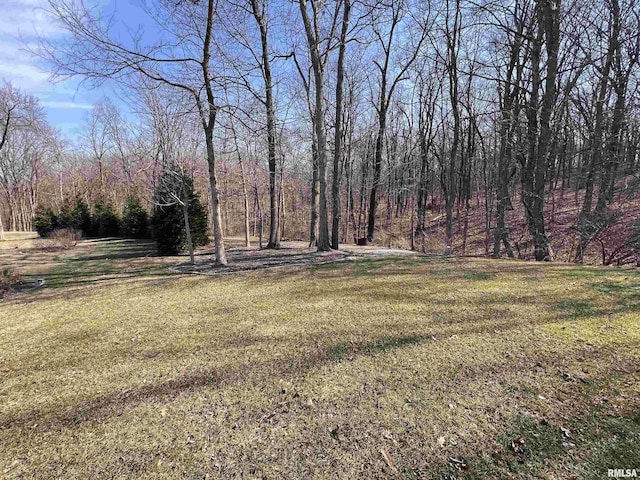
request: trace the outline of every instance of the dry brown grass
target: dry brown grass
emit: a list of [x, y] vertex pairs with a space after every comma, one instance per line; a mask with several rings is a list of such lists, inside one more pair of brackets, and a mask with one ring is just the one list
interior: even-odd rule
[[[81, 242], [74, 257], [29, 257], [21, 260], [24, 272], [48, 269], [53, 287], [0, 305], [0, 478], [280, 478], [417, 478], [414, 473], [449, 464], [453, 459], [492, 454], [517, 415], [525, 415], [563, 427], [597, 407], [622, 416], [639, 407], [640, 324], [638, 298], [640, 278], [634, 271], [471, 259], [397, 258], [374, 259], [315, 267], [252, 272], [241, 276], [197, 277], [167, 274], [167, 266], [180, 260], [143, 256], [147, 246], [116, 242]], [[542, 473], [549, 478], [574, 478], [555, 461], [542, 462]], [[580, 452], [568, 453], [570, 460], [579, 458]]]

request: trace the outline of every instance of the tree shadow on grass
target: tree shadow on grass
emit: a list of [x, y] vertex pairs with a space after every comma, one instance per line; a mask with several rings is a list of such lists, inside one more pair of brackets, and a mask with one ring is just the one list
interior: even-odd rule
[[[358, 356], [371, 356], [397, 349], [420, 347], [427, 341], [438, 341], [426, 335], [411, 334], [407, 335], [377, 337], [360, 342], [330, 344], [332, 336], [309, 339], [307, 350], [301, 355], [258, 362], [252, 361], [231, 368], [226, 366], [181, 371], [175, 378], [167, 381], [136, 386], [80, 402], [62, 411], [46, 411], [34, 410], [0, 418], [0, 430], [29, 427], [37, 431], [48, 431], [72, 427], [81, 423], [95, 421], [100, 422], [114, 416], [120, 416], [126, 411], [137, 407], [147, 401], [172, 399], [182, 393], [198, 391], [205, 388], [217, 389], [245, 382], [249, 384], [272, 383], [274, 378], [283, 378], [304, 376], [312, 370], [319, 371], [325, 366], [346, 360], [351, 361]], [[517, 367], [512, 361], [490, 361], [460, 372], [456, 371], [452, 381], [465, 384], [480, 376], [494, 376]], [[533, 352], [523, 360], [526, 365], [554, 365], [558, 360], [556, 355], [543, 352]], [[590, 359], [610, 358], [610, 349], [589, 349]], [[582, 357], [581, 347], [576, 347], [575, 351], [565, 350], [565, 357]], [[477, 328], [459, 329], [459, 335], [476, 334]], [[614, 366], [625, 373], [631, 367], [619, 362]], [[576, 388], [583, 388], [585, 384], [575, 383]], [[250, 339], [250, 343], [269, 339]], [[606, 379], [612, 378], [612, 373], [602, 377]]]

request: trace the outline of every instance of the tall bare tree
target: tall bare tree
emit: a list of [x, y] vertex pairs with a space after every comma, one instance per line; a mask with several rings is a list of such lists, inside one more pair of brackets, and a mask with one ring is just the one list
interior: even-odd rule
[[[378, 191], [380, 184], [382, 169], [384, 145], [384, 140], [386, 132], [388, 111], [394, 94], [400, 82], [407, 80], [407, 72], [418, 57], [422, 45], [427, 37], [427, 27], [417, 22], [414, 26], [418, 30], [417, 39], [407, 38], [406, 33], [401, 37], [399, 32], [402, 23], [408, 15], [409, 6], [405, 0], [400, 0], [381, 7], [388, 10], [389, 17], [379, 23], [374, 23], [373, 30], [376, 41], [382, 52], [382, 61], [374, 60], [374, 64], [379, 75], [379, 91], [378, 100], [375, 106], [377, 117], [377, 133], [374, 154], [373, 181], [370, 193], [369, 210], [367, 228], [367, 241], [372, 241], [375, 233], [376, 213], [378, 202]], [[409, 51], [408, 57], [395, 64], [392, 58], [394, 50], [400, 50], [398, 42], [406, 43], [410, 39], [416, 42], [408, 45]]]
[[[326, 189], [327, 145], [325, 118], [325, 101], [324, 97], [325, 69], [329, 47], [323, 52], [321, 45], [325, 40], [321, 33], [321, 10], [324, 2], [317, 0], [299, 0], [299, 4], [307, 41], [308, 49], [313, 72], [314, 90], [313, 122], [317, 153], [319, 185], [319, 231], [317, 241], [317, 251], [327, 251], [331, 249], [329, 234]], [[334, 16], [328, 37], [330, 43], [336, 23], [336, 16]], [[309, 12], [308, 3], [311, 8]]]
[[174, 2], [170, 0], [159, 0], [155, 13], [148, 16], [166, 36], [158, 42], [146, 44], [138, 34], [126, 42], [121, 40], [122, 36], [109, 29], [110, 23], [99, 17], [82, 2], [74, 0], [48, 0], [50, 14], [60, 22], [67, 35], [55, 38], [43, 39], [38, 53], [52, 64], [57, 75], [61, 77], [79, 76], [99, 84], [109, 79], [131, 85], [131, 75], [141, 75], [154, 82], [175, 88], [189, 95], [198, 114], [205, 139], [211, 199], [213, 232], [217, 264], [227, 264], [224, 244], [217, 178], [214, 133], [219, 106], [215, 91], [216, 85], [213, 64], [213, 38], [217, 7], [217, 0], [209, 0], [201, 2]]
[[336, 107], [334, 141], [334, 151], [332, 185], [332, 229], [331, 246], [335, 249], [339, 249], [340, 221], [340, 168], [344, 154], [343, 151], [343, 97], [344, 65], [351, 10], [351, 0], [343, 0], [343, 16], [340, 36], [339, 39], [339, 49], [336, 80]]

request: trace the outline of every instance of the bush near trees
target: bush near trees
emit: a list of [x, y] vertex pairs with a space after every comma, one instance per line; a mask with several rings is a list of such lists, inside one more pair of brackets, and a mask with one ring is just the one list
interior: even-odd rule
[[207, 231], [208, 222], [207, 213], [194, 189], [192, 179], [185, 175], [177, 175], [172, 172], [167, 172], [162, 176], [154, 193], [154, 200], [156, 204], [151, 221], [153, 236], [157, 243], [159, 255], [176, 255], [188, 248], [182, 201], [183, 202], [185, 198], [188, 202], [188, 213], [189, 223], [192, 240], [194, 246], [206, 245], [209, 241]]
[[110, 237], [116, 237], [120, 235], [121, 225], [121, 220], [114, 208], [110, 203], [102, 201], [98, 201], [94, 206], [93, 214], [91, 218], [91, 232], [90, 236], [99, 238]]
[[81, 231], [84, 236], [88, 236], [91, 230], [91, 213], [88, 205], [83, 199], [77, 198], [72, 213], [72, 223], [68, 227], [76, 230]]
[[36, 231], [40, 237], [44, 238], [49, 236], [50, 233], [58, 227], [58, 218], [51, 208], [46, 209], [38, 208], [35, 215], [33, 219], [33, 227]]
[[75, 247], [77, 243], [82, 237], [82, 231], [71, 228], [59, 228], [52, 231], [49, 236], [54, 246], [66, 250]]
[[[51, 208], [38, 208], [33, 220], [33, 227], [41, 237], [51, 238], [52, 232], [61, 229], [73, 231], [75, 235], [95, 238], [121, 236], [128, 238], [142, 239], [151, 237], [149, 215], [136, 197], [130, 197], [124, 207], [122, 220], [111, 204], [100, 201], [93, 206], [93, 215], [88, 204], [81, 198], [76, 199], [73, 203], [65, 202], [59, 213], [55, 213]], [[206, 215], [205, 217], [205, 230], [206, 228]]]
[[127, 201], [123, 211], [122, 226], [122, 236], [126, 238], [145, 239], [150, 238], [149, 217], [148, 213], [142, 206], [137, 197], [130, 196]]

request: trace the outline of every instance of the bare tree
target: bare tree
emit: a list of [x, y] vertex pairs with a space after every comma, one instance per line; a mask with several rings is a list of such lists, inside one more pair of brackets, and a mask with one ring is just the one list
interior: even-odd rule
[[[515, 138], [521, 107], [520, 103], [522, 78], [525, 65], [523, 54], [524, 32], [529, 20], [531, 13], [527, 2], [516, 2], [511, 10], [504, 9], [504, 20], [498, 22], [505, 38], [503, 47], [508, 58], [505, 68], [498, 67], [498, 89], [500, 105], [499, 144], [497, 175], [496, 224], [494, 231], [494, 239], [493, 252], [494, 257], [499, 258], [502, 243], [508, 256], [513, 259], [514, 254], [510, 239], [510, 231], [505, 219], [506, 212], [513, 209], [509, 187], [516, 170], [513, 163]], [[487, 9], [492, 9], [491, 14], [497, 19], [498, 13], [493, 5], [488, 5]]]
[[343, 128], [343, 96], [344, 64], [347, 42], [347, 36], [349, 28], [351, 5], [351, 0], [343, 0], [343, 15], [340, 38], [339, 39], [339, 50], [336, 79], [336, 107], [334, 141], [334, 152], [332, 186], [332, 231], [331, 246], [335, 249], [339, 249], [340, 219], [340, 171], [341, 161], [344, 155], [342, 150]]
[[[280, 248], [280, 213], [278, 207], [279, 192], [277, 182], [277, 147], [276, 102], [274, 96], [274, 83], [272, 73], [271, 57], [273, 53], [270, 46], [269, 30], [270, 26], [269, 3], [265, 0], [244, 0], [240, 2], [228, 2], [225, 27], [232, 41], [242, 48], [242, 53], [234, 57], [230, 63], [234, 76], [233, 81], [239, 85], [262, 105], [265, 112], [267, 140], [267, 150], [269, 177], [270, 225], [269, 239], [266, 248]], [[252, 38], [251, 29], [247, 21], [247, 15], [256, 26], [259, 33], [257, 41]], [[260, 87], [254, 86], [254, 71], [259, 71]], [[232, 53], [225, 53], [226, 58], [231, 58]]]
[[198, 114], [205, 139], [211, 198], [213, 232], [217, 263], [226, 264], [217, 179], [214, 131], [218, 111], [220, 106], [216, 97], [212, 50], [217, 1], [213, 0], [198, 2], [174, 2], [170, 0], [159, 0], [155, 13], [149, 16], [165, 34], [158, 43], [146, 44], [138, 34], [127, 43], [109, 29], [110, 23], [97, 16], [80, 1], [72, 0], [48, 0], [50, 12], [60, 23], [68, 35], [57, 38], [43, 40], [38, 53], [53, 65], [58, 76], [64, 77], [77, 76], [100, 83], [108, 79], [130, 84], [132, 74], [142, 76], [154, 82], [175, 88], [189, 95]]
[[[58, 146], [55, 132], [48, 126], [43, 108], [36, 98], [15, 88], [6, 82], [0, 89], [0, 186], [3, 192], [7, 207], [9, 229], [27, 231], [31, 229], [32, 219], [36, 207], [38, 196], [39, 179], [43, 172], [46, 163], [53, 155]], [[0, 236], [4, 236], [4, 223], [0, 212]]]
[[[319, 0], [299, 0], [299, 5], [304, 26], [313, 73], [315, 97], [313, 113], [313, 120], [317, 152], [319, 187], [319, 232], [317, 242], [317, 251], [327, 251], [331, 249], [328, 225], [328, 215], [326, 193], [327, 143], [325, 122], [324, 77], [329, 47], [323, 53], [321, 46], [323, 39], [321, 32], [321, 10], [323, 6]], [[329, 40], [333, 37], [333, 33], [336, 23], [336, 16], [334, 16], [330, 29]], [[310, 16], [307, 4], [311, 5], [311, 16]]]
[[[537, 261], [552, 260], [549, 241], [546, 233], [544, 212], [546, 183], [549, 169], [549, 148], [551, 140], [551, 120], [556, 100], [556, 80], [558, 72], [558, 52], [560, 41], [560, 0], [541, 0], [536, 3], [532, 27], [528, 33], [530, 39], [530, 61], [531, 75], [527, 108], [528, 142], [528, 153], [522, 160], [521, 171], [522, 199], [529, 230], [534, 242], [534, 254]], [[545, 47], [546, 61], [545, 77], [543, 77], [542, 54], [543, 45]]]
[[[414, 45], [409, 45], [409, 56], [397, 65], [392, 62], [392, 50], [399, 49], [398, 42], [407, 43], [407, 36], [399, 36], [400, 27], [408, 12], [408, 6], [406, 0], [391, 2], [388, 7], [382, 6], [390, 9], [388, 21], [374, 24], [373, 31], [378, 45], [381, 49], [383, 54], [382, 61], [374, 60], [380, 79], [378, 102], [375, 107], [377, 115], [377, 132], [374, 155], [374, 164], [373, 181], [370, 194], [367, 236], [368, 241], [372, 241], [374, 236], [377, 207], [382, 168], [384, 141], [386, 131], [388, 110], [395, 91], [399, 83], [407, 79], [406, 74], [419, 55], [422, 44], [427, 37], [427, 29], [425, 25], [417, 24], [418, 32], [418, 38]], [[384, 29], [388, 24], [388, 30]]]

